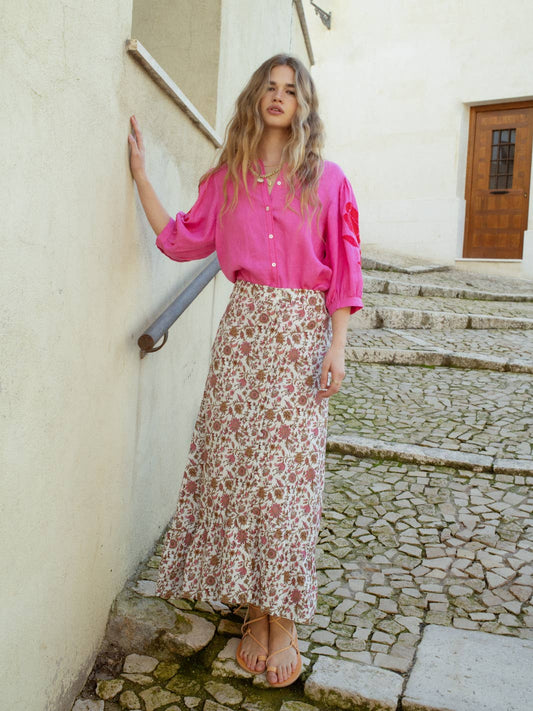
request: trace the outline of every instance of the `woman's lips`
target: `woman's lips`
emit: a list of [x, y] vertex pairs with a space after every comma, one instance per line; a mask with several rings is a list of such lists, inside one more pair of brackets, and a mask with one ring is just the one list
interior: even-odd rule
[[282, 109], [278, 107], [270, 106], [272, 107], [268, 107], [267, 111], [272, 114], [277, 115], [283, 114], [284, 113]]

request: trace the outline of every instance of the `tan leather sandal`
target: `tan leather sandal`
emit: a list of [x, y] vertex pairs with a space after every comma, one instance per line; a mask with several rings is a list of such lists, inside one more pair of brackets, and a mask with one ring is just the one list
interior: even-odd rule
[[[236, 659], [240, 666], [248, 672], [252, 674], [257, 674], [264, 673], [248, 667], [241, 655], [242, 651], [242, 643], [246, 636], [251, 636], [254, 641], [268, 654], [268, 649], [258, 640], [250, 629], [250, 625], [264, 619], [269, 616], [267, 613], [254, 619], [248, 619], [249, 612], [249, 608], [248, 606], [245, 619], [241, 627], [241, 631], [242, 637], [239, 643], [236, 653]], [[258, 655], [257, 661], [267, 661], [267, 656], [265, 655]]]
[[[276, 622], [291, 639], [290, 644], [269, 655], [266, 660], [266, 672], [272, 672], [277, 673], [278, 666], [268, 666], [268, 660], [276, 654], [287, 650], [294, 646], [297, 653], [296, 667], [292, 673], [285, 681], [273, 683], [269, 682], [270, 686], [277, 688], [287, 686], [293, 683], [297, 679], [301, 672], [302, 668], [302, 662], [300, 652], [297, 643], [297, 636], [283, 626], [279, 620], [281, 619], [269, 615], [269, 622]], [[294, 632], [296, 632], [295, 626], [293, 621]]]

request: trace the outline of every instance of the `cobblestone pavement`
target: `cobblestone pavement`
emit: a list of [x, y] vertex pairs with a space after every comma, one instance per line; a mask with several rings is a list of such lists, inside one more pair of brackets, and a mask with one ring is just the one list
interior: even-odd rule
[[367, 330], [362, 329], [358, 330], [349, 330], [348, 337], [348, 345], [356, 347], [362, 347], [419, 350], [425, 350], [430, 351], [436, 348], [443, 348], [447, 350], [505, 357], [526, 358], [533, 359], [533, 331], [523, 330], [474, 329], [462, 330], [458, 329], [437, 331], [422, 329], [413, 334], [412, 330], [371, 329]]
[[[449, 703], [433, 705], [430, 687], [428, 706], [410, 706], [409, 684], [421, 671], [425, 639], [439, 639], [439, 631], [483, 635], [515, 645], [530, 644], [527, 650], [514, 646], [515, 659], [530, 659], [533, 636], [533, 379], [532, 374], [413, 365], [388, 365], [347, 361], [343, 389], [330, 400], [329, 436], [354, 434], [401, 446], [413, 444], [456, 451], [502, 457], [515, 462], [505, 475], [490, 465], [483, 471], [383, 459], [378, 450], [361, 458], [329, 449], [322, 521], [317, 550], [318, 608], [312, 625], [296, 625], [305, 668], [298, 682], [285, 689], [270, 689], [263, 674], [251, 678], [234, 660], [244, 611], [231, 610], [220, 602], [164, 601], [154, 596], [164, 532], [149, 559], [142, 563], [116, 599], [109, 617], [106, 639], [73, 711], [230, 711], [301, 711], [430, 709], [456, 711]], [[514, 359], [533, 357], [532, 331], [503, 330], [350, 329], [349, 358], [358, 348], [431, 351], [438, 349]], [[442, 309], [462, 313], [533, 316], [533, 304], [403, 296], [372, 293], [365, 298], [365, 306], [393, 304], [401, 308]], [[452, 285], [509, 293], [533, 293], [533, 282], [447, 271], [413, 274], [374, 270], [368, 274], [408, 283]], [[513, 680], [504, 679], [506, 700], [512, 696]], [[508, 702], [506, 709], [525, 711], [523, 703]]]
[[442, 448], [509, 458], [528, 459], [532, 457], [533, 437], [533, 403], [531, 374], [495, 373], [488, 371], [453, 369], [442, 367], [392, 366], [363, 363], [348, 363], [342, 389], [330, 402], [329, 434], [339, 434], [349, 431], [364, 436], [398, 442], [438, 446]]
[[498, 475], [384, 461], [360, 461], [349, 455], [329, 454], [324, 516], [320, 537], [318, 565], [320, 582], [319, 613], [313, 626], [300, 629], [300, 635], [311, 641], [309, 652], [345, 657], [400, 671], [407, 671], [419, 640], [421, 623], [435, 623], [533, 639], [533, 519], [533, 490], [523, 476]]
[[447, 312], [461, 314], [473, 314], [501, 316], [508, 318], [533, 318], [533, 303], [527, 302], [513, 303], [507, 302], [435, 297], [426, 297], [406, 296], [395, 294], [383, 294], [371, 293], [366, 295], [364, 303], [367, 308], [375, 306], [410, 309], [422, 309], [428, 311]]
[[[225, 711], [230, 707], [242, 711], [309, 711], [331, 707], [309, 705], [304, 689], [312, 667], [320, 657], [337, 658], [370, 665], [404, 675], [410, 670], [426, 624], [436, 624], [533, 640], [533, 489], [525, 477], [455, 470], [450, 468], [404, 464], [392, 461], [362, 461], [352, 456], [329, 453], [323, 515], [317, 552], [319, 592], [317, 613], [311, 625], [297, 625], [301, 648], [306, 660], [306, 669], [298, 682], [286, 690], [265, 689], [264, 674], [249, 680], [232, 659], [241, 619], [225, 607], [176, 599], [175, 606], [213, 624], [217, 631], [204, 649], [193, 657], [177, 657], [172, 661], [157, 656], [130, 654], [119, 666], [120, 673], [111, 674], [101, 664], [84, 691], [83, 698], [102, 704], [101, 711], [117, 711], [121, 708], [176, 711], [188, 708]], [[149, 598], [160, 558], [155, 554], [139, 574], [135, 590]]]

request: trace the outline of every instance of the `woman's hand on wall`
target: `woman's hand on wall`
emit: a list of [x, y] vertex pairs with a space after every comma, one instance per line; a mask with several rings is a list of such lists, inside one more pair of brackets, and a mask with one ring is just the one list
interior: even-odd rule
[[156, 235], [159, 235], [171, 219], [169, 215], [161, 203], [155, 191], [147, 177], [145, 169], [145, 150], [142, 135], [137, 121], [134, 115], [130, 119], [134, 134], [128, 134], [128, 140], [130, 148], [130, 168], [134, 179], [137, 185], [138, 193], [146, 215], [149, 222]]
[[146, 177], [145, 164], [145, 149], [142, 134], [137, 119], [131, 115], [130, 120], [132, 127], [133, 133], [128, 134], [128, 139], [130, 151], [130, 169], [133, 177], [136, 182]]

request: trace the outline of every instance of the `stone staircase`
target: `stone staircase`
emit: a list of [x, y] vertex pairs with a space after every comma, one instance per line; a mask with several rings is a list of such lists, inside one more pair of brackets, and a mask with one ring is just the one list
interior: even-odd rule
[[305, 670], [297, 683], [285, 689], [270, 689], [262, 674], [251, 678], [234, 660], [242, 618], [220, 603], [195, 603], [185, 600], [166, 601], [153, 597], [162, 538], [114, 602], [100, 654], [72, 711], [186, 711], [324, 711], [335, 709], [410, 711], [525, 711], [531, 707], [533, 651], [533, 282], [469, 274], [441, 267], [366, 258], [365, 263], [365, 309], [351, 318], [345, 379], [341, 392], [331, 399], [324, 508], [317, 557], [319, 589], [318, 609], [312, 625], [297, 625]]

